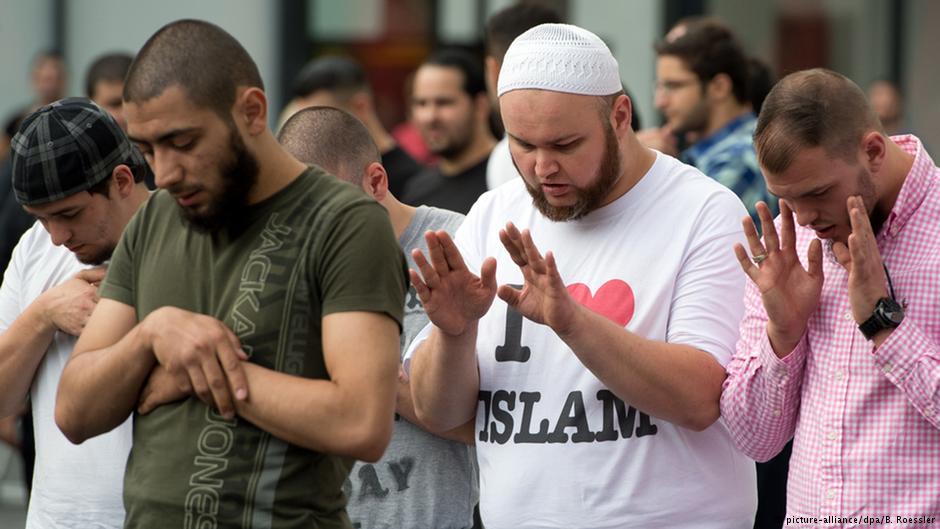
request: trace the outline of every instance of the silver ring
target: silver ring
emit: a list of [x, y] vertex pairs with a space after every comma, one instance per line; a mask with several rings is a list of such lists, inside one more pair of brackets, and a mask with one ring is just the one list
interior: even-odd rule
[[768, 255], [766, 254], [757, 254], [752, 257], [752, 262], [753, 260], [754, 264], [758, 265], [762, 262], [767, 259]]

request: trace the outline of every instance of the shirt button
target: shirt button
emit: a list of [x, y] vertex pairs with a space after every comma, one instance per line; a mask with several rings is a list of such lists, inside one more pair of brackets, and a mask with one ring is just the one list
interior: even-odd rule
[[843, 316], [843, 318], [847, 321], [854, 319], [851, 311], [846, 311]]
[[836, 440], [838, 436], [837, 432], [833, 431], [830, 431], [827, 436], [829, 440]]
[[935, 413], [933, 408], [931, 407], [927, 407], [926, 409], [925, 407], [924, 414], [925, 416], [932, 417]]
[[835, 374], [835, 378], [840, 381], [843, 380], [844, 376], [844, 373], [841, 371], [837, 371]]
[[830, 489], [827, 493], [827, 498], [831, 499], [835, 498], [836, 494], [836, 492], [834, 489]]
[[883, 373], [890, 373], [893, 368], [893, 366], [889, 363], [887, 363], [882, 366]]
[[775, 409], [774, 411], [773, 409], [773, 416], [775, 417], [779, 417], [781, 416], [781, 412], [779, 409]]

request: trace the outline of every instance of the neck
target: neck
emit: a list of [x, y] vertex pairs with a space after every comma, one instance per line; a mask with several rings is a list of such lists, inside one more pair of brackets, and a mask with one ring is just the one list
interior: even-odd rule
[[468, 169], [487, 157], [495, 146], [496, 141], [492, 134], [488, 129], [488, 124], [483, 124], [483, 127], [478, 125], [476, 133], [470, 145], [455, 157], [447, 159], [442, 159], [439, 164], [440, 171], [447, 175], [456, 175]]
[[886, 138], [886, 152], [884, 165], [880, 172], [883, 176], [880, 183], [882, 187], [879, 198], [875, 205], [873, 216], [882, 219], [887, 219], [896, 202], [902, 187], [914, 163], [914, 156], [908, 153], [892, 141]]
[[656, 159], [656, 153], [650, 149], [640, 144], [635, 135], [631, 133], [624, 140], [621, 156], [621, 166], [625, 169], [602, 205], [607, 205], [629, 192], [643, 177], [649, 171]]
[[257, 182], [251, 190], [248, 199], [248, 204], [256, 204], [275, 194], [295, 180], [306, 168], [304, 164], [294, 158], [278, 144], [271, 132], [266, 131], [258, 141], [258, 147], [251, 153], [256, 157], [259, 169]]
[[402, 235], [414, 218], [417, 208], [401, 203], [390, 194], [379, 203], [388, 211], [389, 216], [396, 238], [400, 239]]
[[751, 105], [744, 103], [739, 103], [733, 99], [723, 103], [719, 103], [710, 113], [707, 127], [702, 138], [706, 138], [712, 135], [732, 121], [747, 113], [752, 112]]

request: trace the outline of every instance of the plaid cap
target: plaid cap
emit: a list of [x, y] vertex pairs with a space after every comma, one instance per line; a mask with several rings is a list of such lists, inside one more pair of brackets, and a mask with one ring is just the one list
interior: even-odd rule
[[60, 100], [43, 107], [26, 117], [11, 142], [12, 158], [12, 182], [16, 200], [22, 205], [38, 205], [60, 200], [86, 190], [110, 177], [115, 167], [122, 164], [135, 168], [144, 166], [146, 162], [140, 152], [128, 139], [125, 133], [108, 113], [86, 98], [73, 97]]

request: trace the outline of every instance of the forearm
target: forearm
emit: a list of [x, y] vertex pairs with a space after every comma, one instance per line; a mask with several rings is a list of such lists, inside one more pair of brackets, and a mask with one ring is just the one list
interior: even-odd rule
[[366, 461], [374, 461], [380, 458], [391, 437], [395, 396], [393, 383], [379, 384], [369, 390], [377, 393], [366, 398], [332, 380], [302, 378], [274, 371], [246, 361], [244, 366], [249, 388], [249, 399], [235, 402], [238, 415], [273, 435], [292, 444], [320, 452], [347, 456]]
[[585, 366], [618, 397], [641, 411], [693, 430], [704, 430], [718, 419], [721, 387], [725, 374], [720, 364], [709, 354], [690, 346], [648, 340], [626, 330], [602, 316], [579, 305], [572, 323], [561, 337]]
[[132, 412], [137, 402], [140, 391], [156, 362], [141, 325], [137, 325], [114, 345], [102, 349], [82, 351], [77, 347], [62, 373], [56, 400], [56, 424], [73, 443], [80, 443], [87, 439], [111, 430], [121, 424]]
[[451, 430], [440, 432], [433, 431], [429, 426], [421, 422], [416, 413], [414, 407], [414, 402], [411, 393], [410, 382], [406, 381], [400, 382], [398, 388], [398, 393], [396, 405], [396, 413], [404, 419], [428, 432], [448, 440], [460, 442], [471, 445], [475, 444], [474, 435], [475, 419], [472, 419], [463, 425]]
[[52, 341], [56, 330], [53, 324], [42, 316], [40, 307], [34, 303], [23, 312], [0, 337], [0, 417], [8, 416], [19, 411], [28, 394], [37, 369]]
[[725, 381], [721, 398], [721, 414], [734, 442], [743, 453], [758, 461], [766, 461], [777, 455], [794, 435], [797, 416], [799, 411], [802, 381], [808, 349], [806, 341], [800, 341], [794, 349], [780, 358], [773, 348], [766, 333], [761, 330], [744, 329], [735, 355], [727, 367], [728, 375]]
[[909, 315], [899, 327], [874, 339], [873, 361], [881, 373], [902, 392], [914, 408], [934, 427], [940, 429], [940, 345], [925, 333]]
[[464, 333], [457, 336], [448, 335], [435, 327], [428, 338], [414, 354], [411, 364], [411, 391], [418, 420], [433, 431], [448, 431], [458, 427], [475, 417], [479, 391], [479, 374], [476, 353], [477, 324], [475, 323]]

